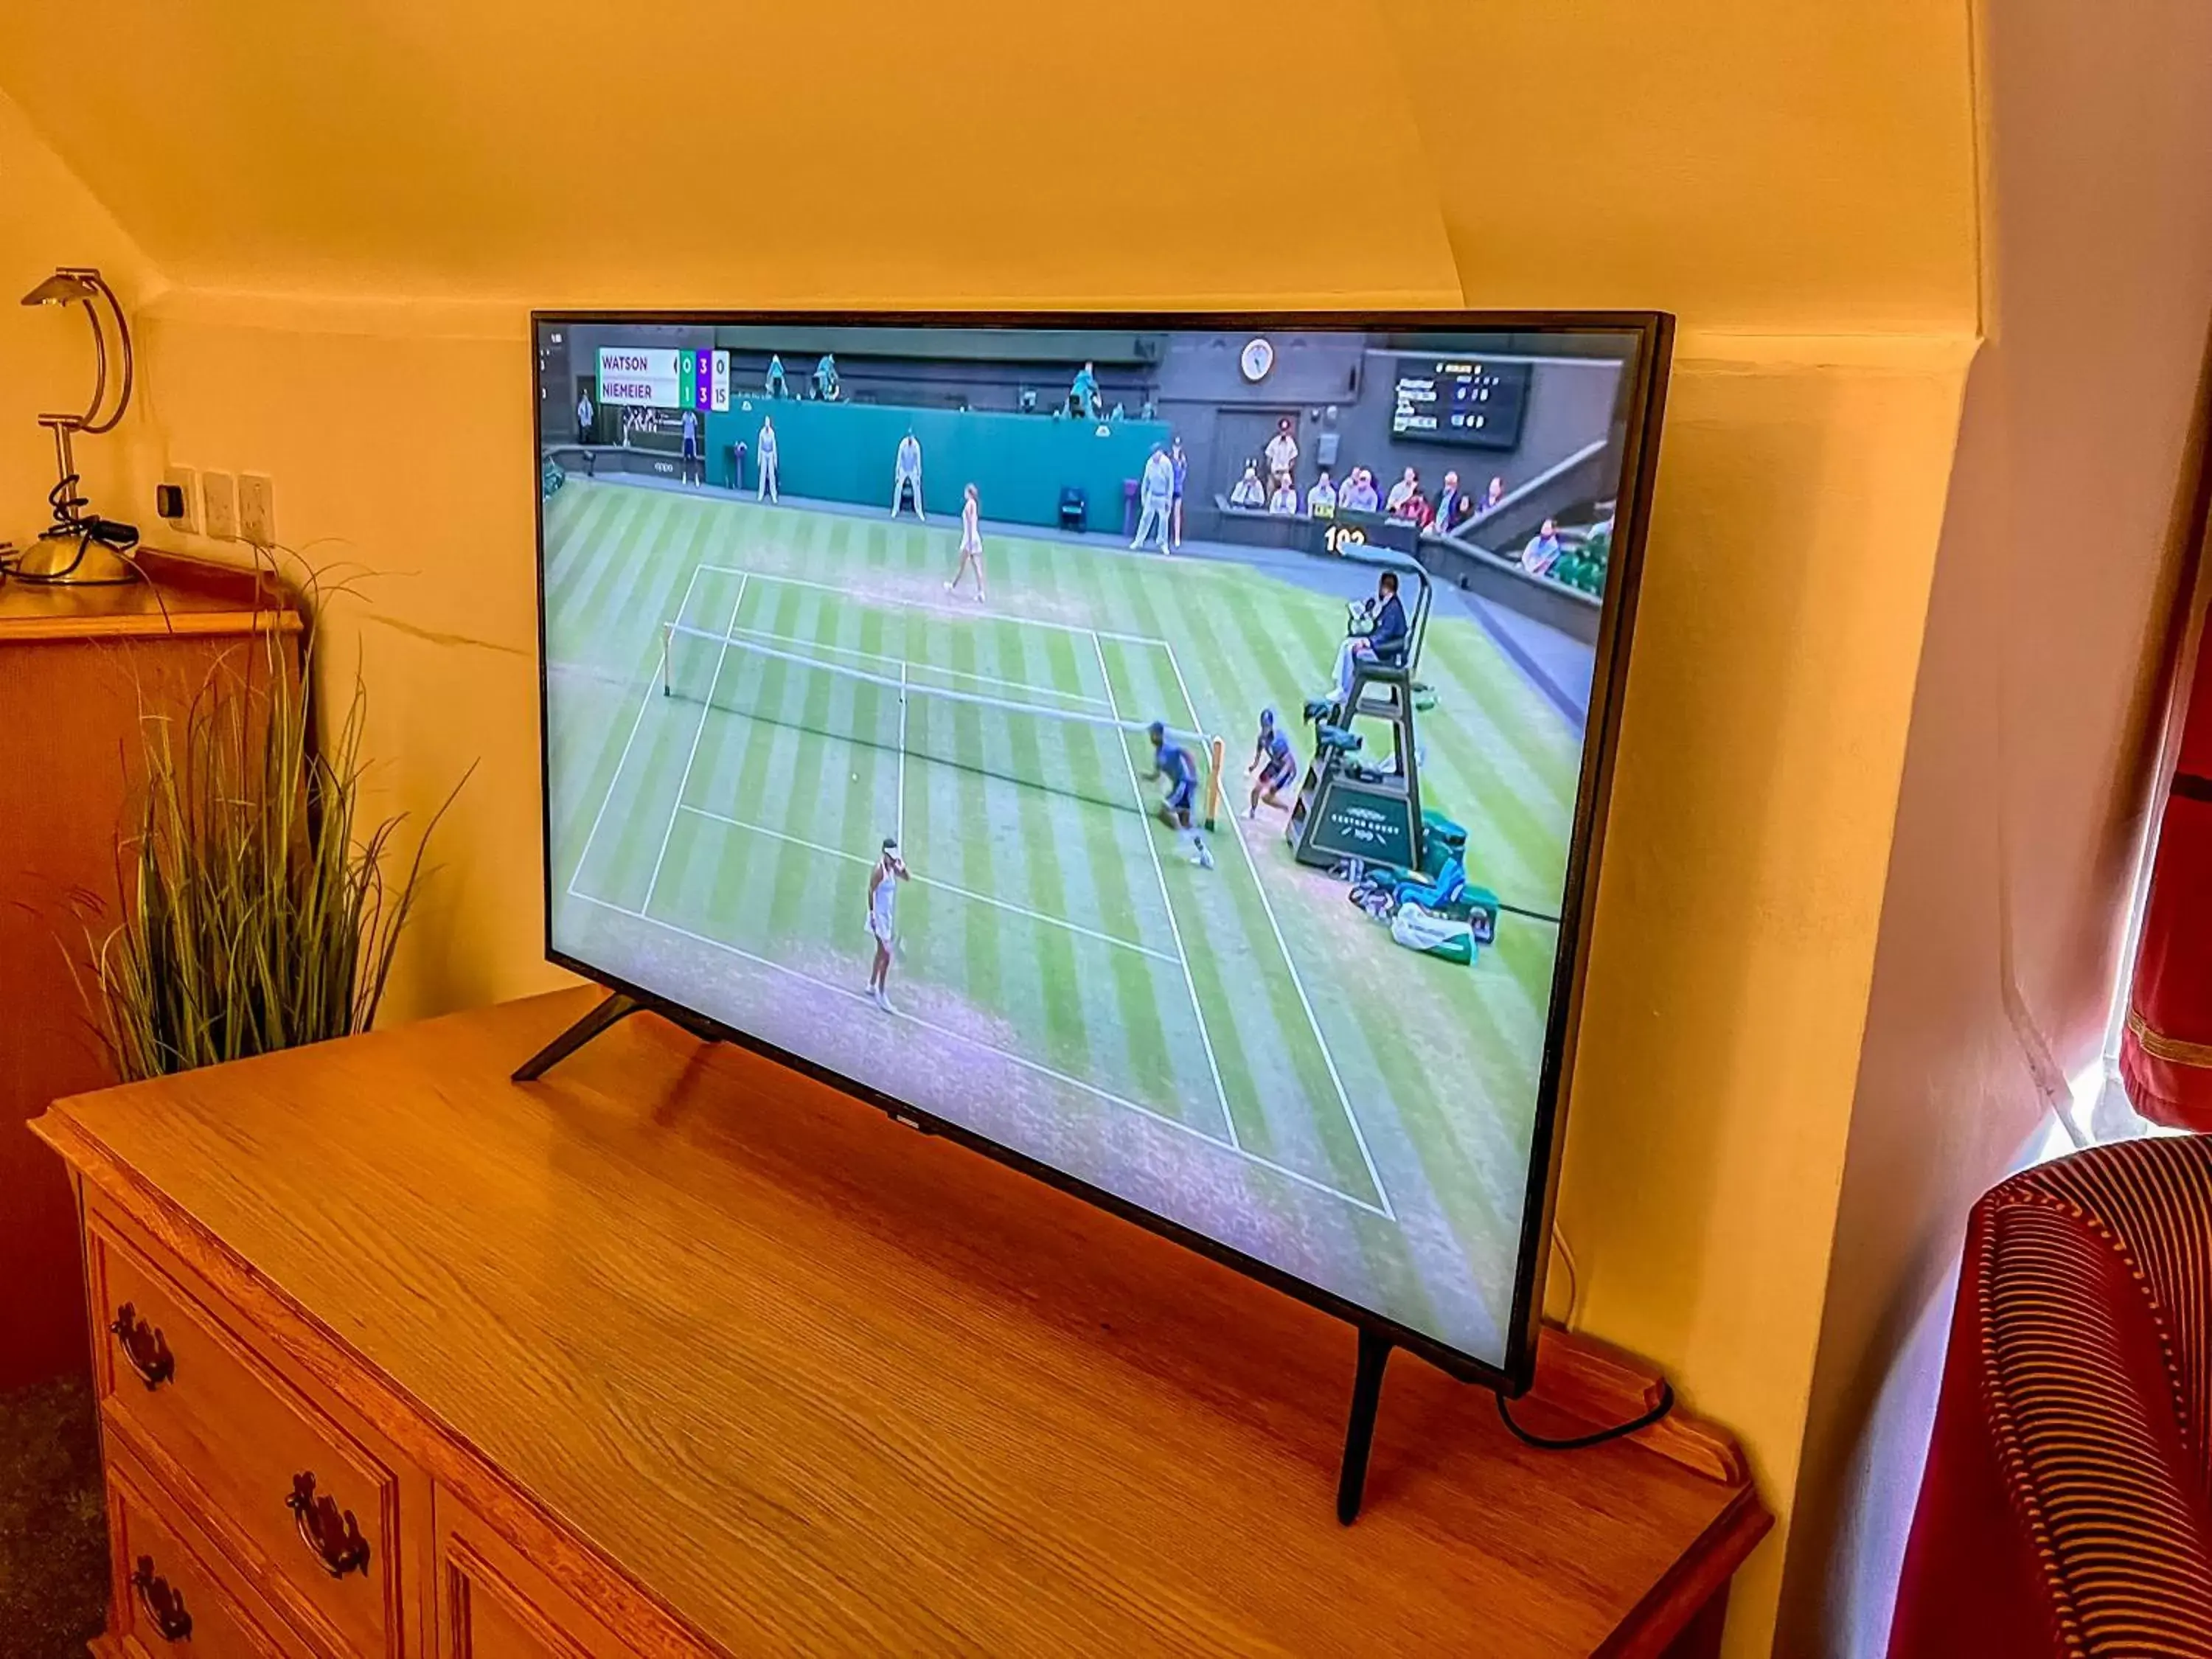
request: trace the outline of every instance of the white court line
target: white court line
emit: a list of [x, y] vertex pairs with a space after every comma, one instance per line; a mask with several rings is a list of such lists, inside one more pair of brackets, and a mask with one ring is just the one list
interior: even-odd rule
[[897, 787], [895, 817], [895, 833], [899, 842], [902, 856], [904, 849], [903, 818], [906, 793], [908, 709], [907, 694], [908, 674], [908, 666], [902, 659], [899, 700], [899, 741]]
[[[1143, 824], [1144, 838], [1158, 881], [1186, 985], [1221, 1108], [1224, 1129], [1231, 1146], [1241, 1148], [1214, 1051], [1199, 1000], [1155, 841], [1151, 833], [1143, 793], [1124, 737], [1118, 745], [1125, 763], [1125, 769]], [[1093, 632], [1092, 643], [1116, 723], [1121, 720], [1098, 635]]]
[[[1374, 1215], [1387, 1214], [1367, 1200], [1208, 1134], [1202, 1130], [1089, 1082], [902, 1010], [892, 1009], [890, 1017], [978, 1050], [1131, 1110], [1152, 1121]], [[627, 907], [580, 891], [574, 896], [580, 901], [635, 920], [799, 981], [816, 988], [875, 1006], [864, 994]]]
[[[988, 895], [925, 876], [910, 875], [915, 884], [937, 890], [1078, 933], [1108, 945], [1171, 963], [1178, 959], [1168, 952]], [[678, 810], [858, 865], [872, 865], [872, 859], [684, 802]]]
[[[700, 714], [675, 799], [679, 810], [688, 791], [689, 779], [712, 704], [712, 698], [727, 656], [730, 630], [735, 627], [750, 580], [741, 573], [738, 591], [723, 637], [715, 672], [702, 704]], [[649, 909], [678, 817], [678, 810], [672, 810], [653, 866], [644, 902]]]
[[863, 658], [915, 671], [1020, 691], [1078, 701], [1105, 708], [1109, 700], [1090, 694], [946, 667], [894, 654], [779, 634], [767, 629], [733, 629], [730, 637], [776, 644], [804, 646], [828, 653]]
[[1067, 634], [1078, 637], [1108, 638], [1124, 642], [1165, 646], [1167, 641], [1156, 636], [1117, 633], [997, 611], [979, 614], [974, 609], [950, 607], [923, 599], [887, 599], [880, 602], [854, 594], [848, 587], [811, 580], [751, 570], [745, 568], [714, 565], [701, 567], [720, 574], [748, 575], [763, 581], [795, 586], [834, 593], [870, 608], [914, 611], [970, 621], [1005, 622]]
[[[566, 887], [570, 896], [580, 896], [575, 885], [623, 770], [647, 708], [650, 706], [659, 676], [650, 678], [618, 761], [617, 770], [611, 779]], [[700, 573], [696, 567], [691, 574], [676, 612], [679, 617], [686, 608]]]
[[[1225, 803], [1233, 834], [1259, 894], [1270, 927], [1334, 1085], [1347, 1124], [1351, 1128], [1384, 1215], [1395, 1221], [1395, 1212], [1377, 1169], [1306, 989], [1290, 952], [1258, 866], [1247, 846], [1233, 799]], [[1203, 728], [1172, 645], [1163, 644], [1194, 728]]]

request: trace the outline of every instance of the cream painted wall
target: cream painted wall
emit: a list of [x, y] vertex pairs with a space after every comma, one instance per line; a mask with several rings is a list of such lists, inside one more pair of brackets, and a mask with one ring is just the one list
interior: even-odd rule
[[[165, 460], [270, 473], [284, 536], [312, 561], [361, 575], [326, 617], [324, 670], [368, 676], [380, 788], [420, 817], [474, 764], [434, 855], [441, 867], [388, 1005], [392, 1018], [537, 989], [558, 978], [539, 961], [526, 303], [1460, 301], [1664, 306], [1684, 319], [1561, 1203], [1587, 1282], [1583, 1323], [1667, 1364], [1692, 1403], [1740, 1431], [1786, 1524], [1739, 1583], [1730, 1651], [1765, 1650], [1798, 1464], [1921, 633], [1978, 306], [1973, 112], [1965, 9], [1881, 0], [1850, 9], [1511, 0], [1473, 14], [1412, 0], [1277, 11], [1290, 48], [1270, 52], [1242, 13], [1197, 14], [1146, 0], [1102, 47], [1089, 15], [969, 3], [921, 39], [890, 40], [854, 0], [771, 14], [678, 0], [652, 30], [555, 58], [582, 0], [349, 13], [232, 0], [199, 12], [116, 0], [95, 7], [131, 98], [96, 119], [40, 69], [64, 60], [61, 19], [29, 7], [0, 15], [0, 81], [178, 284], [143, 313], [149, 397], [131, 459], [139, 502]], [[1218, 189], [1237, 156], [1293, 198], [1280, 219]], [[1434, 91], [1444, 60], [1490, 64], [1482, 100]], [[699, 119], [676, 118], [687, 70], [709, 90]]]
[[[1561, 1210], [1588, 1281], [1584, 1323], [1666, 1363], [1693, 1403], [1741, 1431], [1778, 1505], [1792, 1492], [1899, 768], [1966, 349], [1895, 343], [1778, 360], [1697, 355], [1678, 374], [1594, 963]], [[372, 738], [389, 799], [421, 817], [472, 763], [477, 767], [436, 843], [440, 872], [394, 985], [392, 1018], [514, 995], [560, 981], [540, 960], [527, 349], [519, 316], [290, 307], [272, 327], [244, 306], [176, 295], [144, 320], [172, 458], [266, 470], [278, 480], [280, 518], [315, 562], [370, 571], [325, 628], [325, 673], [360, 659], [376, 700]], [[1757, 1652], [1781, 1554], [1771, 1547], [1741, 1591], [1739, 1653]], [[393, 410], [421, 436], [394, 441]]]
[[[1887, 362], [1686, 362], [1673, 402], [1600, 902], [1559, 1215], [1583, 1262], [1586, 1326], [1668, 1364], [1694, 1404], [1742, 1433], [1771, 1503], [1789, 1518], [1873, 950], [1904, 736], [1964, 365], [1964, 352], [1935, 348]], [[1740, 1577], [1730, 1651], [1744, 1655], [1771, 1618], [1786, 1532]]]
[[2057, 0], [1990, 7], [1984, 53], [1993, 243], [1992, 337], [1969, 381], [1920, 671], [1849, 1139], [1797, 1507], [1808, 1519], [1791, 1552], [1783, 1650], [1873, 1656], [1886, 1646], [1887, 1597], [1909, 1521], [1940, 1344], [1914, 1343], [1915, 1328], [1946, 1322], [1967, 1206], [2027, 1155], [2051, 1127], [2037, 1076], [2058, 1084], [2099, 1060], [2132, 866], [2151, 789], [2147, 744], [2184, 557], [2202, 532], [2191, 500], [2202, 455], [2208, 323], [2212, 325], [2212, 12], [2188, 0], [2112, 8]]

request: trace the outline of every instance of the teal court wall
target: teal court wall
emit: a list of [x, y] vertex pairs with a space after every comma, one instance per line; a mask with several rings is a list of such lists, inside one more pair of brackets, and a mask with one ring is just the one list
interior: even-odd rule
[[930, 513], [957, 517], [964, 485], [977, 484], [984, 518], [1057, 527], [1061, 489], [1072, 485], [1085, 491], [1089, 528], [1112, 532], [1121, 526], [1125, 482], [1138, 478], [1153, 446], [1170, 442], [1171, 428], [1159, 421], [1085, 422], [1036, 414], [926, 409], [751, 397], [733, 399], [730, 410], [708, 414], [706, 425], [708, 482], [732, 486], [732, 443], [747, 445], [746, 488], [756, 483], [759, 428], [764, 415], [773, 418], [778, 441], [781, 493], [890, 509], [896, 447], [909, 428], [922, 445], [925, 506]]

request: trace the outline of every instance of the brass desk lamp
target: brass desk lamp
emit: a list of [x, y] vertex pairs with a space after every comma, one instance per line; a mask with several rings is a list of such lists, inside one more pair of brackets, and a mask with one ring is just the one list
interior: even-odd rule
[[[4, 574], [14, 580], [49, 584], [115, 584], [138, 580], [138, 573], [127, 556], [138, 541], [137, 528], [88, 512], [74, 460], [73, 444], [76, 435], [99, 435], [114, 429], [129, 405], [134, 380], [134, 355], [127, 322], [117, 295], [95, 267], [61, 267], [23, 297], [24, 306], [83, 306], [91, 329], [94, 352], [94, 384], [91, 398], [82, 413], [41, 414], [37, 420], [53, 434], [59, 481], [48, 495], [52, 520], [33, 544], [9, 556]], [[120, 364], [111, 404], [109, 328], [99, 302], [103, 302], [116, 337], [115, 356]]]

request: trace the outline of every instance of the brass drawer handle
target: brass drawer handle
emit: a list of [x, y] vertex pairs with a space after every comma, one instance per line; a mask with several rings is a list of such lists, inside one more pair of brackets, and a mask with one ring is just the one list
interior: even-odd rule
[[129, 1581], [149, 1621], [163, 1640], [173, 1643], [190, 1639], [193, 1623], [184, 1605], [182, 1595], [155, 1572], [152, 1557], [141, 1555]]
[[334, 1498], [316, 1493], [316, 1478], [311, 1471], [296, 1474], [285, 1506], [293, 1512], [300, 1537], [327, 1573], [337, 1579], [357, 1571], [367, 1574], [371, 1549], [351, 1511], [341, 1511]]
[[125, 1359], [149, 1391], [174, 1378], [175, 1361], [161, 1331], [138, 1316], [132, 1303], [122, 1304], [108, 1329], [117, 1338]]

